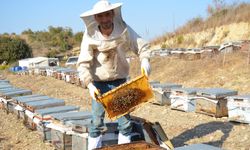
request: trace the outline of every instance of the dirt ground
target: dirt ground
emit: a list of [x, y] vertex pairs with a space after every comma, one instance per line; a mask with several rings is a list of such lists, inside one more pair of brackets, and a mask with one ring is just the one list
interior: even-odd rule
[[[151, 103], [147, 103], [140, 108], [131, 113], [132, 115], [139, 116], [153, 122], [159, 121], [164, 130], [173, 143], [175, 147], [198, 143], [204, 143], [229, 150], [250, 150], [250, 125], [230, 122], [226, 118], [216, 118], [196, 113], [189, 113], [172, 110], [167, 106], [159, 106]], [[250, 64], [247, 64], [247, 56], [243, 53], [237, 53], [208, 58], [193, 61], [174, 58], [154, 58], [151, 60], [152, 68], [152, 73], [149, 80], [160, 81], [161, 83], [168, 82], [181, 84], [186, 87], [219, 87], [236, 90], [241, 94], [250, 93]], [[88, 91], [84, 89], [50, 77], [36, 76], [29, 75], [21, 76], [8, 73], [2, 73], [12, 84], [18, 87], [29, 89], [36, 93], [43, 94], [57, 98], [64, 99], [67, 105], [75, 105], [80, 106], [82, 110], [90, 110], [90, 104]], [[51, 145], [42, 142], [36, 131], [31, 131], [24, 127], [21, 121], [16, 119], [13, 114], [7, 114], [0, 109], [0, 149], [25, 149], [29, 150], [40, 149], [47, 150], [54, 149]], [[140, 73], [138, 60], [132, 60], [131, 79]]]

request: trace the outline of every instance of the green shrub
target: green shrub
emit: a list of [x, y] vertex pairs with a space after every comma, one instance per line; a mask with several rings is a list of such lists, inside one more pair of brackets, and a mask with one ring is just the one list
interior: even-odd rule
[[11, 66], [7, 65], [0, 65], [0, 70], [4, 70], [9, 68]]
[[50, 50], [46, 55], [47, 57], [52, 58], [56, 57], [57, 53], [58, 54], [60, 53], [58, 51], [53, 49], [54, 50]]
[[6, 36], [0, 36], [0, 63], [4, 62], [2, 61], [6, 61], [9, 63], [14, 62], [21, 59], [32, 57], [32, 50], [28, 44], [23, 40], [15, 36], [14, 37]]
[[167, 44], [166, 43], [162, 43], [161, 46], [162, 50], [163, 49], [167, 48]]
[[184, 40], [184, 39], [183, 35], [178, 35], [177, 38], [177, 44], [182, 44]]

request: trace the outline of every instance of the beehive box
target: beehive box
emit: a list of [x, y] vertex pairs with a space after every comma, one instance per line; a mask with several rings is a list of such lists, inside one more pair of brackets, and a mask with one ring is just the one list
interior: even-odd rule
[[229, 96], [237, 95], [237, 91], [219, 88], [209, 88], [211, 89], [206, 89], [198, 91], [196, 96], [200, 97], [196, 99], [196, 110], [194, 110], [198, 113], [201, 113], [216, 117], [224, 117], [228, 116], [227, 101], [226, 97]]
[[52, 114], [58, 114], [68, 112], [74, 112], [79, 111], [80, 107], [75, 106], [71, 106], [67, 105], [68, 106], [59, 106], [48, 108], [43, 109], [39, 109], [35, 110], [35, 113], [36, 117], [42, 119], [40, 120], [45, 120], [43, 119], [47, 116], [48, 117]]
[[15, 105], [14, 104], [12, 101], [12, 100], [6, 98], [0, 97], [0, 108], [4, 110], [7, 114], [10, 112], [14, 112]]
[[65, 76], [65, 80], [67, 83], [71, 83], [72, 78], [71, 80], [72, 77], [74, 77], [70, 74], [66, 74]]
[[67, 81], [66, 79], [68, 74], [69, 75], [70, 75], [74, 73], [76, 71], [74, 70], [69, 68], [65, 68], [67, 69], [61, 71], [62, 80], [66, 81], [67, 82], [69, 82], [69, 78]]
[[[118, 123], [106, 123], [107, 130], [103, 132], [102, 145], [104, 146], [108, 146], [118, 144], [118, 138], [119, 130], [117, 129]], [[142, 124], [140, 122], [132, 121], [132, 127], [131, 140], [132, 142], [137, 141], [145, 140], [144, 139], [144, 135], [142, 129]]]
[[170, 100], [171, 89], [177, 88], [181, 88], [182, 86], [182, 85], [170, 83], [165, 83], [163, 84], [159, 83], [161, 84], [156, 84], [152, 85], [155, 96], [155, 101], [153, 101], [157, 104], [162, 105], [171, 105], [171, 98]]
[[4, 102], [2, 98], [0, 98], [0, 109], [4, 109]]
[[193, 144], [191, 145], [180, 147], [175, 148], [175, 150], [223, 150], [221, 149], [220, 148], [205, 144]]
[[82, 83], [80, 79], [79, 74], [75, 74], [74, 79], [74, 84], [76, 84], [78, 86], [82, 86]]
[[61, 80], [62, 80], [62, 74], [63, 76], [62, 72], [68, 70], [68, 68], [57, 68], [56, 70], [56, 74], [55, 78]]
[[[11, 89], [15, 88], [11, 86], [8, 82], [4, 82], [4, 80], [0, 80], [1, 81], [0, 84], [0, 93], [10, 89]], [[7, 103], [6, 98], [3, 97], [5, 96], [0, 96], [0, 109], [5, 109], [5, 103]]]
[[118, 144], [118, 133], [106, 133], [102, 135], [102, 146], [108, 146]]
[[65, 122], [64, 124], [69, 127], [72, 127], [72, 131], [82, 134], [80, 133], [86, 133], [88, 132], [88, 128], [91, 124], [91, 118], [89, 118], [82, 120], [83, 119], [79, 120], [70, 120]]
[[[102, 136], [102, 145], [110, 145], [117, 144], [118, 140], [118, 133], [117, 126], [118, 126], [117, 122], [108, 122], [110, 123], [105, 123], [106, 128]], [[87, 130], [86, 128], [85, 132], [74, 132], [74, 134], [72, 134], [72, 150], [87, 150], [88, 144], [88, 135]]]
[[13, 101], [14, 100], [17, 104], [19, 100], [31, 98], [42, 96], [44, 95], [35, 94], [31, 94], [33, 95], [28, 95], [22, 96], [12, 97]]
[[13, 99], [20, 105], [24, 107], [26, 107], [27, 103], [31, 102], [35, 102], [40, 101], [51, 99], [51, 97], [44, 95], [33, 95], [29, 97], [23, 97], [11, 98]]
[[39, 75], [43, 76], [47, 76], [46, 69], [48, 68], [44, 67], [42, 68], [40, 68], [39, 73]]
[[8, 100], [7, 106], [7, 110], [6, 108], [7, 114], [9, 113], [13, 113], [17, 111], [14, 111], [17, 109], [15, 109], [17, 105], [17, 104], [10, 100], [9, 102]]
[[60, 106], [64, 106], [65, 104], [64, 100], [57, 99], [51, 98], [52, 99], [48, 99], [39, 101], [33, 101], [25, 103], [25, 110], [24, 123], [27, 127], [31, 129], [35, 129], [36, 128], [36, 124], [33, 123], [33, 114], [32, 117], [28, 116], [27, 113], [28, 112], [34, 113], [35, 110], [40, 109], [53, 107]]
[[3, 83], [5, 84], [0, 84], [0, 89], [4, 89], [14, 87], [12, 85], [8, 84], [7, 84]]
[[40, 68], [42, 67], [35, 67], [34, 70], [34, 75], [39, 75], [40, 73]]
[[[79, 109], [79, 107], [73, 106], [57, 106], [59, 107], [54, 107], [42, 109], [36, 110], [35, 111], [33, 119], [28, 119], [28, 122], [29, 126], [34, 128], [35, 126], [38, 131], [40, 136], [43, 141], [51, 141], [51, 129], [47, 128], [46, 125], [47, 123], [51, 121], [51, 119], [52, 119], [50, 115], [52, 114], [61, 113], [76, 111], [80, 110]], [[39, 120], [39, 123], [35, 125], [34, 124], [34, 118], [35, 119]]]
[[[83, 112], [70, 112], [58, 114], [56, 114], [50, 115], [54, 118], [53, 123], [54, 124], [61, 126], [67, 129], [69, 129], [69, 131], [72, 131], [72, 126], [66, 126], [66, 123], [71, 120], [81, 120], [88, 119], [91, 117], [91, 113], [86, 111], [81, 111]], [[57, 149], [72, 149], [72, 132], [63, 132], [66, 130], [57, 130], [60, 128], [53, 128], [51, 131], [51, 135], [52, 143], [55, 147]]]
[[74, 132], [72, 135], [72, 150], [88, 150], [88, 133], [80, 133]]
[[53, 141], [51, 141], [55, 148], [55, 149], [60, 150], [71, 150], [72, 148], [72, 134], [67, 134], [66, 132], [58, 131], [60, 130], [51, 129], [51, 140]]
[[183, 111], [188, 112], [193, 112], [195, 111], [196, 103], [195, 99], [197, 91], [201, 89], [195, 88], [178, 88], [176, 89], [172, 89], [171, 92], [171, 97], [170, 95], [171, 103], [171, 109]]
[[9, 112], [13, 112], [16, 110], [14, 109], [16, 105], [12, 99], [11, 98], [16, 96], [27, 95], [32, 94], [31, 90], [27, 90], [18, 88], [8, 88], [6, 89], [1, 89], [0, 92], [0, 97], [4, 98], [6, 101], [5, 100], [3, 104], [5, 111], [6, 109], [7, 114]]
[[152, 89], [155, 84], [160, 84], [160, 81], [149, 81], [150, 86], [151, 84]]
[[111, 122], [107, 120], [103, 121], [105, 122], [105, 126], [104, 129], [105, 127], [104, 132], [107, 133], [117, 133], [117, 135], [119, 131], [118, 130], [118, 122], [117, 121]]
[[[102, 135], [102, 146], [107, 146], [116, 145], [118, 142], [118, 136], [119, 132], [117, 128], [118, 124], [117, 122], [106, 122], [105, 125], [106, 129], [103, 130]], [[84, 133], [73, 132], [75, 133], [73, 134], [72, 135], [72, 150], [82, 150], [87, 149], [88, 139], [87, 140], [88, 134]], [[132, 128], [133, 126], [131, 137], [131, 142], [144, 140], [144, 137], [142, 129], [142, 124], [139, 122], [132, 121]]]
[[52, 68], [54, 67], [49, 67], [47, 68], [46, 69], [46, 76], [51, 77], [52, 75]]
[[31, 75], [34, 75], [34, 68], [29, 68], [28, 72], [30, 76]]
[[78, 72], [76, 70], [66, 75], [66, 82], [74, 84], [75, 82], [75, 77]]
[[25, 111], [24, 107], [20, 106], [20, 105], [15, 103], [16, 105], [14, 108], [14, 114], [17, 115], [17, 119], [21, 119], [20, 118], [24, 119], [24, 113], [25, 115], [24, 111]]
[[37, 101], [33, 101], [25, 103], [25, 109], [30, 110], [32, 112], [33, 112], [38, 109], [48, 108], [53, 107], [59, 106], [63, 106], [65, 105], [65, 101], [60, 99], [51, 98], [49, 99], [41, 100]]
[[237, 122], [248, 123], [249, 125], [250, 121], [250, 95], [242, 95], [238, 96], [231, 96], [227, 97], [228, 103], [227, 102], [228, 112], [228, 119], [231, 121], [235, 121]]
[[103, 148], [98, 148], [95, 150], [129, 150], [133, 149], [144, 150], [164, 150], [166, 149], [162, 148], [159, 146], [145, 142], [146, 141], [139, 141], [135, 142], [126, 144], [115, 145], [102, 147]]
[[1, 79], [0, 82], [0, 84], [5, 83], [9, 83], [9, 80]]
[[61, 67], [58, 66], [52, 66], [54, 67], [50, 67], [46, 68], [46, 70], [47, 76], [52, 77], [53, 77], [54, 73], [56, 70], [57, 69]]
[[36, 130], [37, 130], [39, 135], [43, 142], [51, 142], [51, 128], [47, 128], [46, 125], [50, 122], [41, 122], [40, 124], [36, 125]]
[[61, 113], [53, 114], [51, 115], [53, 119], [54, 124], [55, 123], [59, 123], [65, 125], [66, 120], [67, 121], [74, 120], [82, 120], [91, 118], [92, 116], [91, 112], [87, 111], [82, 111], [78, 112], [71, 112]]
[[33, 91], [19, 88], [10, 88], [12, 89], [8, 89], [0, 91], [0, 96], [5, 98], [9, 98], [8, 99], [12, 97], [27, 95], [31, 95], [33, 93], [31, 92]]

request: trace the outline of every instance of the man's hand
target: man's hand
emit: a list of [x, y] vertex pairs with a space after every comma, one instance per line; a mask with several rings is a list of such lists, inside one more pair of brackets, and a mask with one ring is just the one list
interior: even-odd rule
[[96, 100], [98, 95], [100, 95], [100, 93], [98, 89], [92, 84], [94, 83], [89, 83], [87, 86], [89, 90], [90, 96], [94, 99]]
[[143, 58], [141, 62], [141, 70], [142, 74], [144, 74], [148, 77], [150, 73], [151, 70], [149, 60], [147, 58]]

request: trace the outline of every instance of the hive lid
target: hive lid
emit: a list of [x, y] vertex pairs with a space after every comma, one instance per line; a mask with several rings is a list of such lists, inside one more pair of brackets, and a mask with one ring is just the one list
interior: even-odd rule
[[74, 106], [56, 106], [58, 107], [54, 107], [42, 109], [35, 110], [35, 113], [39, 115], [43, 116], [55, 113], [59, 113], [73, 111], [77, 111], [81, 108], [80, 107]]
[[202, 96], [210, 98], [216, 98], [214, 99], [220, 98], [224, 98], [228, 96], [238, 95], [236, 94], [239, 92], [232, 90], [231, 90], [220, 88], [211, 88], [207, 89], [203, 89], [198, 91], [197, 94], [198, 96]]
[[180, 147], [175, 148], [175, 150], [223, 150], [217, 147], [212, 146], [205, 144], [194, 144], [192, 145]]

